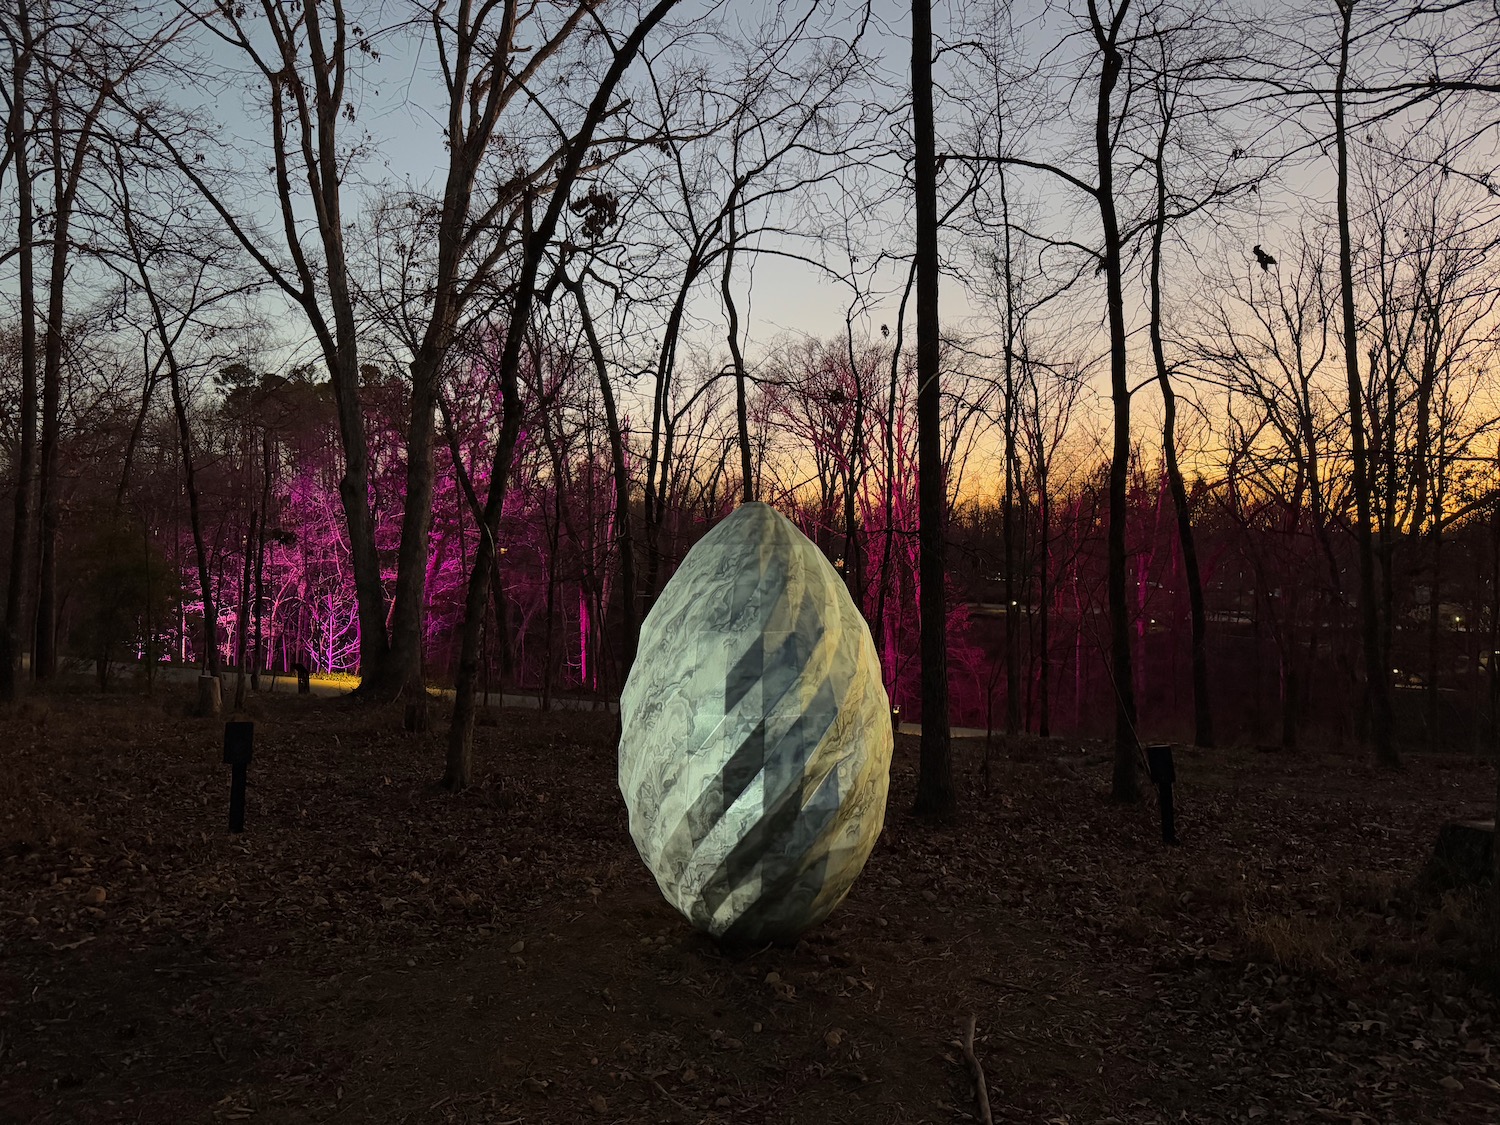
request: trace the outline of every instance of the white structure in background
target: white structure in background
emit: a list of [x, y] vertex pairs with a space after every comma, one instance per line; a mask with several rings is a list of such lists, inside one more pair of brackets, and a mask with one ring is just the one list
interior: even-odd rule
[[792, 939], [829, 916], [862, 870], [883, 825], [893, 740], [889, 705], [873, 639], [841, 578], [817, 547], [771, 507], [753, 502], [739, 508], [694, 546], [662, 592], [643, 626], [636, 660], [622, 694], [619, 775], [634, 842], [668, 900], [698, 929], [737, 944]]

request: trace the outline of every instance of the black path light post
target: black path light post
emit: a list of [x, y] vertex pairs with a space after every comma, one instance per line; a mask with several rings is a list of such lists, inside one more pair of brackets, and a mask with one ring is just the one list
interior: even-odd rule
[[243, 832], [244, 827], [247, 768], [252, 758], [254, 723], [250, 721], [232, 721], [225, 724], [223, 762], [232, 767], [231, 788], [229, 814], [229, 832], [237, 834]]
[[1145, 746], [1149, 774], [1158, 791], [1162, 836], [1163, 842], [1169, 845], [1177, 845], [1173, 791], [1175, 780], [1175, 769], [1171, 744], [1155, 743]]

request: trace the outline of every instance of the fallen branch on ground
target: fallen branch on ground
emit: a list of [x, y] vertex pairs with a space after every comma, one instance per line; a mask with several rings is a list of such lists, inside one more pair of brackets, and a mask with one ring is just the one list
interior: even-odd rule
[[962, 1046], [963, 1054], [969, 1065], [975, 1088], [975, 1093], [978, 1109], [978, 1119], [985, 1125], [993, 1125], [993, 1119], [989, 1101], [985, 1076], [981, 1065], [974, 1050], [974, 1045], [976, 1026], [976, 1016], [970, 1013]]

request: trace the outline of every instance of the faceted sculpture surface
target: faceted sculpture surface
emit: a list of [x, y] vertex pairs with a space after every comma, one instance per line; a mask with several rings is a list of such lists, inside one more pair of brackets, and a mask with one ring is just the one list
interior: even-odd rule
[[792, 939], [828, 916], [857, 878], [882, 827], [893, 739], [888, 701], [871, 633], [841, 579], [819, 549], [781, 515], [762, 503], [742, 505], [692, 548], [643, 623], [637, 657], [622, 694], [619, 781], [629, 811], [631, 835], [666, 898], [694, 925], [715, 937], [742, 944]]

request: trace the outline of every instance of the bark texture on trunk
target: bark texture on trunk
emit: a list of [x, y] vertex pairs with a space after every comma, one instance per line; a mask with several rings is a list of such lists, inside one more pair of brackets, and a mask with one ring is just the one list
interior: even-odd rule
[[1349, 202], [1348, 144], [1345, 107], [1354, 0], [1336, 0], [1340, 19], [1340, 51], [1333, 102], [1336, 157], [1336, 195], [1342, 323], [1352, 447], [1352, 483], [1356, 504], [1356, 539], [1359, 567], [1361, 630], [1365, 672], [1366, 720], [1364, 724], [1378, 764], [1393, 768], [1400, 762], [1392, 738], [1392, 717], [1386, 661], [1382, 653], [1380, 615], [1376, 596], [1375, 559], [1372, 525], [1372, 493], [1364, 424], [1364, 397], [1359, 366], [1357, 322], [1354, 300], [1353, 257]]
[[850, 445], [845, 471], [844, 506], [844, 551], [846, 584], [855, 603], [862, 615], [869, 616], [864, 601], [865, 573], [864, 556], [860, 539], [857, 512], [857, 498], [863, 485], [865, 466], [865, 387], [853, 343], [852, 320], [846, 316], [846, 339], [853, 393], [853, 414]]
[[732, 289], [732, 270], [736, 237], [735, 212], [731, 209], [728, 220], [728, 240], [721, 279], [721, 295], [727, 318], [727, 339], [734, 370], [736, 397], [736, 418], [742, 477], [741, 498], [743, 503], [752, 503], [756, 497], [753, 460], [748, 418], [748, 399], [745, 366], [739, 340], [739, 316]]
[[434, 484], [434, 449], [437, 372], [421, 357], [412, 364], [412, 389], [407, 444], [406, 485], [401, 536], [398, 548], [396, 585], [391, 609], [390, 652], [383, 678], [374, 691], [381, 698], [407, 697], [415, 699], [426, 694], [423, 676], [423, 612], [425, 605], [428, 548], [432, 521]]
[[916, 234], [917, 389], [920, 622], [922, 725], [918, 786], [913, 813], [933, 819], [949, 819], [956, 813], [956, 795], [952, 778], [946, 643], [945, 548], [946, 486], [942, 453], [939, 316], [938, 239], [934, 110], [933, 105], [931, 8], [929, 0], [918, 0], [913, 6], [912, 47], [912, 76]]
[[1016, 583], [1017, 557], [1017, 525], [1016, 514], [1018, 469], [1017, 446], [1018, 405], [1015, 372], [1015, 357], [1018, 329], [1015, 301], [1014, 266], [1008, 189], [1004, 164], [999, 170], [1004, 256], [1005, 352], [1003, 359], [1003, 416], [1004, 494], [1002, 515], [1003, 581], [1005, 609], [1006, 734], [1013, 737], [1019, 732], [1021, 711], [1021, 686], [1019, 610]]
[[1107, 544], [1107, 584], [1111, 645], [1111, 675], [1115, 708], [1115, 742], [1112, 799], [1131, 804], [1140, 798], [1137, 725], [1130, 633], [1130, 613], [1126, 585], [1127, 554], [1126, 535], [1131, 402], [1127, 368], [1127, 333], [1124, 308], [1121, 237], [1113, 192], [1112, 95], [1125, 61], [1116, 46], [1129, 2], [1121, 2], [1109, 23], [1104, 23], [1093, 0], [1089, 8], [1094, 36], [1102, 61], [1096, 102], [1095, 143], [1098, 172], [1097, 197], [1103, 236], [1110, 353], [1110, 380], [1113, 417]]
[[[51, 108], [52, 153], [59, 166], [54, 171], [52, 248], [49, 267], [47, 308], [42, 343], [41, 421], [39, 478], [40, 554], [33, 674], [38, 681], [54, 679], [58, 671], [56, 547], [60, 524], [60, 483], [58, 478], [61, 429], [61, 391], [66, 281], [72, 213], [82, 161], [77, 153], [65, 177], [61, 107], [54, 92]], [[85, 144], [92, 122], [87, 122], [80, 142]]]
[[0, 630], [0, 703], [16, 700], [20, 690], [20, 666], [30, 590], [32, 526], [36, 478], [38, 386], [34, 261], [34, 213], [29, 156], [26, 142], [26, 83], [33, 52], [28, 4], [18, 5], [19, 48], [12, 68], [11, 112], [6, 122], [7, 140], [12, 151], [17, 188], [17, 242], [21, 385], [18, 426], [19, 433], [13, 501], [13, 520], [4, 622]]

